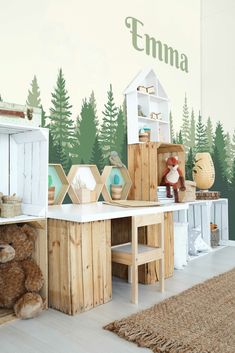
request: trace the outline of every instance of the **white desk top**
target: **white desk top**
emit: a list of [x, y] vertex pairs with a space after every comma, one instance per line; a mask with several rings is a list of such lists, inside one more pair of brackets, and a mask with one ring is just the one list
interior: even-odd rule
[[108, 205], [101, 202], [95, 202], [97, 203], [81, 204], [70, 204], [50, 206], [48, 207], [48, 211], [47, 218], [63, 220], [77, 222], [87, 222], [120, 218], [131, 217], [131, 216], [149, 214], [155, 213], [176, 211], [181, 210], [188, 209], [188, 204], [179, 203], [177, 204], [175, 203], [162, 206], [154, 207], [146, 207], [136, 208], [132, 207], [128, 208], [121, 207]]

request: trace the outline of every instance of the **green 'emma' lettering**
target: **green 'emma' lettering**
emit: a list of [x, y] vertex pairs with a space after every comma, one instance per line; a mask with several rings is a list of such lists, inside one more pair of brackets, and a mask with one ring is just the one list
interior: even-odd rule
[[139, 51], [145, 51], [145, 54], [171, 65], [176, 67], [176, 68], [188, 73], [188, 60], [187, 56], [183, 53], [179, 54], [178, 50], [174, 49], [166, 44], [163, 44], [160, 40], [156, 40], [155, 38], [150, 36], [149, 34], [143, 33], [142, 29], [143, 29], [144, 25], [141, 21], [133, 17], [127, 17], [125, 20], [125, 24], [128, 29], [130, 29], [130, 33], [132, 34], [132, 44], [135, 49]]
[[142, 38], [142, 36], [138, 34], [138, 25], [139, 23], [142, 27], [144, 24], [142, 22], [132, 17], [127, 17], [125, 21], [127, 27], [130, 28], [130, 32], [132, 33], [132, 43], [135, 49], [139, 51], [143, 51], [145, 49], [138, 46], [138, 38]]

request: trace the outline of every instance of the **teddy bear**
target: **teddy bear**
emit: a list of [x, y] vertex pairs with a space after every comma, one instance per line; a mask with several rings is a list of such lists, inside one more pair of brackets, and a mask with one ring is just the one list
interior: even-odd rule
[[27, 319], [32, 318], [40, 314], [45, 305], [44, 301], [39, 294], [40, 289], [43, 287], [44, 281], [43, 275], [39, 267], [32, 258], [32, 254], [37, 233], [36, 229], [26, 223], [22, 226], [14, 224], [15, 225], [6, 225], [0, 227], [0, 308], [13, 308], [15, 313], [18, 318]]

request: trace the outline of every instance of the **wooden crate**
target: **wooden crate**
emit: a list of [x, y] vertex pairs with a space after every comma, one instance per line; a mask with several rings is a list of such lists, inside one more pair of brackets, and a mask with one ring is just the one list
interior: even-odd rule
[[185, 176], [185, 153], [183, 145], [175, 144], [149, 142], [150, 143], [128, 145], [128, 169], [133, 184], [129, 194], [129, 199], [152, 201], [157, 201], [157, 188], [160, 184], [164, 169], [166, 168], [166, 159], [171, 156], [178, 156], [180, 163], [180, 168]]
[[[24, 221], [19, 221], [16, 223], [26, 223], [36, 228], [37, 229], [38, 235], [36, 239], [35, 246], [33, 254], [34, 259], [39, 266], [43, 274], [44, 278], [44, 285], [40, 293], [42, 297], [46, 299], [46, 309], [48, 305], [48, 265], [47, 260], [48, 256], [47, 251], [47, 223], [46, 219], [32, 219], [28, 222]], [[13, 310], [5, 309], [0, 309], [0, 325], [4, 324], [16, 319], [16, 317], [13, 312]], [[1, 220], [0, 226], [6, 224], [10, 224], [15, 223], [12, 221], [8, 222], [7, 219], [5, 222]]]
[[111, 225], [110, 220], [85, 223], [70, 222], [66, 221], [49, 219], [48, 223], [49, 247], [49, 306], [70, 315], [86, 311], [98, 305], [103, 304], [111, 300], [112, 296], [111, 267]]
[[[164, 215], [165, 248], [165, 278], [172, 277], [174, 270], [174, 247], [173, 224], [173, 212], [165, 212]], [[112, 220], [112, 245], [116, 245], [132, 241], [131, 240], [131, 218], [127, 218], [123, 219], [116, 219]], [[158, 281], [159, 275], [159, 263], [160, 262], [156, 261], [151, 263], [139, 266], [139, 282], [146, 284], [154, 283]], [[159, 244], [159, 240], [160, 230], [158, 225], [151, 225], [153, 226], [143, 227], [139, 228], [138, 232], [139, 238], [139, 242], [145, 244], [156, 246]], [[112, 271], [113, 275], [121, 278], [128, 279], [128, 267], [124, 265], [113, 263], [112, 267]]]
[[22, 208], [23, 214], [35, 216], [46, 217], [48, 199], [47, 192], [48, 164], [48, 130], [29, 126], [28, 127], [8, 124], [0, 123], [0, 164], [1, 168], [0, 179], [0, 192], [9, 195], [15, 193], [23, 199]]

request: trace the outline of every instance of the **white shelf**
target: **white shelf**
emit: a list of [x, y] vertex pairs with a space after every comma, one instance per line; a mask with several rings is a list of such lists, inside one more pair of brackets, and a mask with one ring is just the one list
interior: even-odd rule
[[25, 215], [21, 215], [19, 216], [18, 216], [10, 218], [1, 218], [0, 216], [0, 225], [12, 224], [19, 223], [29, 222], [36, 221], [44, 220], [45, 219], [44, 217], [40, 217]]
[[152, 99], [157, 101], [160, 102], [165, 101], [169, 101], [169, 99], [167, 98], [161, 97], [157, 95], [146, 93], [137, 91], [137, 94], [140, 95], [150, 97], [150, 100], [152, 97]]
[[[140, 72], [128, 87], [125, 92], [127, 109], [127, 126], [128, 144], [133, 144], [140, 143], [139, 138], [139, 130], [149, 123], [151, 131], [150, 140], [152, 142], [157, 142], [161, 141], [166, 142], [170, 142], [170, 132], [169, 113], [170, 111], [169, 100], [165, 91], [158, 79], [155, 73], [151, 68]], [[156, 94], [151, 94], [137, 91], [138, 86], [148, 87], [153, 86], [155, 89]], [[161, 112], [161, 119], [151, 119], [151, 113], [158, 113]], [[140, 109], [144, 116], [139, 115], [140, 110]]]
[[145, 120], [149, 122], [155, 122], [160, 123], [167, 124], [169, 123], [163, 120], [155, 119], [154, 119], [147, 117], [138, 116], [138, 119], [142, 120], [146, 121]]

